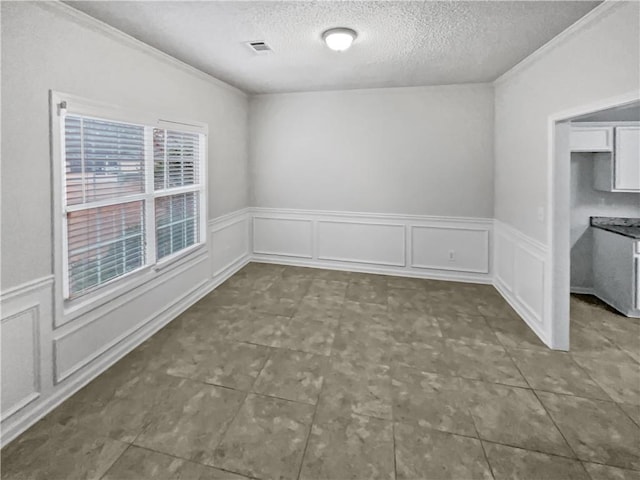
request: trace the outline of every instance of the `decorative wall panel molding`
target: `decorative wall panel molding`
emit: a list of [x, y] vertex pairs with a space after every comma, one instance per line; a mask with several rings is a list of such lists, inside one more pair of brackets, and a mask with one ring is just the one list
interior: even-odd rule
[[402, 267], [406, 266], [405, 239], [405, 226], [401, 224], [375, 223], [366, 223], [360, 220], [354, 221], [344, 220], [317, 220], [316, 240], [317, 248], [316, 259], [322, 260], [371, 264], [376, 265]]
[[548, 300], [546, 296], [548, 277], [548, 256], [547, 247], [539, 242], [525, 235], [512, 227], [499, 221], [495, 221], [494, 232], [495, 239], [494, 258], [494, 285], [503, 296], [545, 344], [549, 345], [551, 336], [551, 323], [546, 313]]
[[210, 250], [212, 270], [212, 277], [216, 277], [223, 274], [239, 262], [248, 259], [251, 250], [250, 247], [251, 215], [249, 209], [244, 209], [209, 222], [210, 240]]
[[253, 252], [257, 254], [307, 258], [312, 258], [313, 254], [312, 237], [312, 220], [295, 218], [287, 218], [275, 216], [266, 216], [254, 215], [253, 220]]
[[1, 386], [2, 419], [9, 417], [35, 400], [40, 396], [40, 345], [39, 333], [40, 311], [37, 304], [2, 319], [1, 358], [2, 371]]
[[254, 208], [253, 257], [256, 261], [415, 277], [483, 283], [491, 283], [490, 247], [493, 224], [492, 219], [455, 217], [445, 217], [303, 210]]
[[418, 268], [467, 272], [488, 274], [490, 272], [489, 253], [490, 230], [482, 228], [432, 226], [419, 226], [413, 225], [411, 229], [412, 255], [412, 266]]

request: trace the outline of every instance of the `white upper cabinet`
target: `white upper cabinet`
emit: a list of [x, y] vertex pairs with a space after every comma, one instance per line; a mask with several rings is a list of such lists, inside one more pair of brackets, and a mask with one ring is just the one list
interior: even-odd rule
[[635, 123], [631, 124], [592, 124], [572, 125], [570, 147], [572, 152], [594, 152], [594, 189], [611, 192], [640, 192], [640, 124]]
[[570, 147], [572, 152], [611, 152], [613, 147], [613, 127], [585, 127], [573, 126], [571, 130], [570, 139]]
[[640, 192], [640, 126], [615, 127], [615, 150], [613, 162], [613, 191], [636, 191]]

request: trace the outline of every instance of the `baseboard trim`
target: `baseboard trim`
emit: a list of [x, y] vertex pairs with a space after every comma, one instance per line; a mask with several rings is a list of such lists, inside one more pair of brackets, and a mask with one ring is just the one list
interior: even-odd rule
[[404, 277], [469, 283], [484, 284], [492, 284], [492, 279], [486, 275], [474, 275], [457, 272], [443, 271], [439, 273], [432, 271], [407, 270], [403, 268], [373, 266], [359, 263], [349, 262], [342, 263], [320, 260], [286, 257], [278, 257], [271, 255], [267, 256], [256, 254], [251, 257], [251, 262], [283, 265], [352, 272]]
[[573, 294], [595, 295], [594, 289], [591, 287], [585, 287], [574, 286], [570, 287], [570, 292]]
[[493, 283], [494, 288], [499, 292], [504, 299], [515, 311], [527, 325], [539, 338], [545, 345], [550, 346], [550, 341], [546, 336], [540, 325], [534, 316], [531, 314], [529, 309], [513, 295], [503, 283], [497, 277]]

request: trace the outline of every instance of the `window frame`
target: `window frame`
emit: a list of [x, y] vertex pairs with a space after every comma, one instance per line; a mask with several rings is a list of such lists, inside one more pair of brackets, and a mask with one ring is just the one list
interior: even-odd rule
[[[208, 124], [200, 122], [185, 120], [166, 114], [147, 113], [52, 90], [50, 94], [50, 112], [53, 207], [52, 215], [54, 275], [56, 280], [54, 288], [56, 314], [54, 328], [59, 326], [158, 277], [163, 272], [177, 268], [194, 258], [207, 253], [208, 155]], [[67, 206], [66, 191], [65, 136], [64, 115], [75, 115], [143, 126], [145, 133], [145, 189], [144, 193], [99, 200], [84, 204]], [[98, 285], [75, 297], [69, 298], [70, 288], [69, 281], [67, 213], [107, 205], [112, 205], [143, 200], [145, 254], [142, 266]], [[200, 134], [198, 184], [164, 189], [155, 191], [154, 179], [153, 128]], [[155, 202], [156, 198], [192, 192], [196, 192], [199, 197], [198, 222], [199, 242], [159, 259], [156, 258], [156, 231]]]

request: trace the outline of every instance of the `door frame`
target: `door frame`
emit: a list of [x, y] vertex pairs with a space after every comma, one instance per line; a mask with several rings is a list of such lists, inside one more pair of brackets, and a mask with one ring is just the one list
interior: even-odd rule
[[546, 304], [545, 313], [550, 320], [550, 348], [561, 350], [569, 350], [570, 256], [570, 153], [569, 146], [570, 122], [573, 118], [607, 109], [624, 106], [628, 104], [640, 101], [640, 90], [634, 90], [624, 94], [592, 102], [585, 105], [557, 112], [548, 117], [547, 126], [548, 131], [547, 192], [547, 201], [549, 216], [547, 224], [547, 243], [549, 247], [549, 259], [547, 265], [546, 297], [550, 300]]

